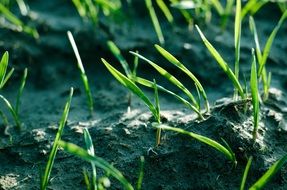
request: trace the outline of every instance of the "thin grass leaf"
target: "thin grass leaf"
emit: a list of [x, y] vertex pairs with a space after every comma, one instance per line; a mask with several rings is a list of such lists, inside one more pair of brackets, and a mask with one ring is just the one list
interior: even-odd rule
[[287, 161], [287, 155], [284, 156], [284, 157], [274, 163], [260, 179], [254, 184], [252, 186], [249, 190], [259, 190], [263, 188], [272, 178], [282, 167]]
[[[241, 32], [241, 0], [236, 0], [236, 13], [235, 17], [234, 32], [234, 36], [235, 54], [235, 72], [234, 70], [235, 76], [238, 80], [239, 78], [239, 70], [240, 54], [240, 50]], [[237, 91], [235, 95], [237, 96]]]
[[181, 70], [188, 75], [198, 88], [203, 97], [205, 101], [205, 105], [208, 112], [209, 112], [210, 108], [209, 109], [209, 104], [207, 96], [204, 89], [199, 81], [191, 71], [189, 70], [178, 60], [171, 54], [166, 50], [160, 46], [156, 44], [155, 47], [160, 54], [164, 57], [171, 63], [177, 67]]
[[217, 142], [209, 138], [192, 132], [186, 131], [182, 129], [168, 126], [163, 124], [156, 124], [156, 122], [153, 126], [157, 128], [162, 128], [160, 129], [167, 130], [177, 132], [181, 134], [187, 135], [199, 141], [212, 147], [220, 152], [225, 155], [225, 157], [235, 163], [236, 162], [235, 157], [233, 152], [231, 152], [226, 148]]
[[[190, 109], [192, 110], [196, 113], [197, 113], [200, 118], [201, 119], [203, 120], [204, 119], [202, 115], [198, 109], [194, 106], [191, 104], [186, 100], [180, 96], [169, 90], [168, 90], [165, 88], [159, 85], [157, 85], [157, 88], [160, 90], [173, 96], [181, 102]], [[150, 81], [146, 79], [140, 77], [136, 77], [135, 79], [135, 83], [136, 82], [142, 85], [150, 88], [154, 88], [154, 86], [153, 82]]]
[[49, 156], [48, 160], [43, 177], [41, 179], [41, 185], [40, 189], [42, 190], [46, 190], [48, 184], [52, 169], [55, 159], [58, 149], [58, 143], [60, 140], [68, 117], [72, 99], [73, 93], [73, 87], [72, 89], [71, 87], [69, 96], [64, 108], [64, 109], [59, 125], [58, 131], [55, 138], [52, 149]]
[[250, 156], [246, 165], [242, 179], [241, 183], [240, 190], [244, 190], [245, 188], [246, 181], [249, 171], [252, 161], [253, 157], [251, 156]]
[[199, 104], [194, 97], [190, 91], [176, 78], [167, 71], [161, 67], [157, 65], [157, 64], [146, 58], [141, 55], [131, 51], [129, 52], [134, 55], [139, 57], [141, 59], [145, 61], [151, 65], [153, 67], [163, 76], [173, 84], [183, 91], [190, 99], [194, 105], [198, 108], [199, 108]]
[[2, 57], [0, 63], [0, 89], [4, 87], [5, 84], [11, 76], [14, 70], [15, 69], [11, 69], [7, 75], [6, 74], [9, 61], [9, 55], [8, 51], [5, 51], [5, 52]]
[[[87, 151], [91, 156], [95, 156], [95, 153], [93, 144], [92, 139], [89, 132], [87, 128], [84, 128], [84, 138], [87, 150]], [[97, 177], [97, 173], [95, 165], [92, 161], [91, 163], [92, 171], [92, 181], [93, 189], [96, 190], [97, 190], [97, 183], [96, 181]]]
[[89, 108], [91, 115], [93, 112], [93, 104], [94, 106], [92, 94], [89, 83], [87, 75], [85, 74], [85, 70], [83, 66], [81, 58], [76, 44], [72, 34], [69, 30], [67, 33], [69, 41], [70, 41], [72, 47], [77, 60], [77, 65], [79, 69], [81, 74], [81, 78], [84, 85], [85, 93], [86, 91], [87, 100]]
[[134, 189], [132, 186], [122, 174], [122, 173], [113, 166], [103, 159], [99, 157], [95, 156], [91, 156], [87, 151], [81, 148], [74, 144], [66, 142], [60, 140], [60, 141], [57, 142], [58, 146], [62, 147], [65, 151], [69, 152], [69, 153], [79, 157], [84, 160], [89, 162], [93, 162], [97, 167], [102, 169], [107, 172], [114, 177], [123, 185], [124, 189], [128, 190], [132, 190]]
[[[132, 73], [133, 77], [136, 77], [137, 73], [138, 63], [139, 63], [139, 59], [136, 55], [134, 58], [133, 66], [133, 70]], [[138, 51], [135, 52], [138, 53]]]
[[128, 78], [118, 71], [113, 67], [104, 59], [102, 57], [102, 61], [106, 67], [110, 72], [121, 84], [127, 88], [133, 93], [141, 99], [148, 107], [152, 113], [156, 120], [157, 115], [157, 112], [154, 106], [148, 98], [136, 84]]
[[20, 100], [22, 96], [23, 92], [25, 86], [28, 73], [28, 69], [26, 68], [25, 68], [21, 82], [20, 87], [18, 91], [16, 102], [15, 108], [15, 112], [16, 112], [18, 116], [19, 114], [19, 109], [21, 102]]
[[219, 0], [211, 0], [211, 3], [217, 12], [220, 16], [224, 15], [225, 10], [224, 9]]
[[132, 77], [132, 73], [127, 62], [122, 55], [119, 48], [118, 48], [114, 42], [110, 41], [108, 41], [107, 44], [110, 50], [118, 60], [121, 64], [121, 65], [123, 68], [128, 78], [131, 78]]
[[[155, 101], [155, 107], [157, 114], [157, 118], [156, 118], [157, 123], [161, 123], [160, 112], [160, 105], [159, 101], [158, 90], [156, 82], [156, 81], [154, 78], [153, 82]], [[157, 147], [160, 143], [161, 139], [161, 129], [157, 129], [156, 136], [156, 145]]]
[[261, 76], [263, 69], [263, 68], [265, 65], [271, 49], [274, 39], [276, 36], [284, 21], [287, 17], [287, 9], [282, 15], [279, 21], [268, 38], [268, 39], [266, 43], [263, 51], [262, 58], [261, 62], [259, 66], [258, 76]]
[[255, 140], [257, 137], [257, 133], [259, 122], [259, 97], [258, 88], [257, 75], [256, 60], [254, 52], [254, 49], [252, 49], [253, 63], [252, 61], [251, 72], [251, 76], [250, 83], [252, 99], [253, 109], [253, 113], [254, 121], [253, 126], [254, 124], [253, 135], [253, 139]]
[[[12, 68], [8, 73], [7, 75], [6, 73], [6, 76], [2, 84], [2, 88], [3, 88], [12, 75], [14, 71], [14, 68]], [[0, 88], [1, 90], [1, 86]]]
[[202, 40], [207, 48], [211, 54], [215, 59], [219, 65], [227, 75], [232, 82], [235, 88], [237, 88], [238, 91], [242, 99], [246, 99], [245, 98], [244, 92], [241, 85], [239, 81], [228, 65], [217, 51], [210, 43], [206, 38], [197, 25], [195, 25], [198, 32], [199, 33]]
[[140, 159], [140, 163], [139, 176], [137, 182], [137, 186], [136, 190], [141, 190], [143, 180], [144, 174], [144, 160], [145, 162], [144, 156], [141, 156]]
[[174, 20], [174, 19], [168, 7], [163, 0], [156, 0], [156, 2], [159, 7], [164, 14], [166, 18], [170, 24], [173, 24]]
[[151, 0], [145, 0], [146, 6], [149, 12], [153, 25], [157, 35], [158, 39], [160, 43], [160, 44], [164, 44], [165, 43], [164, 36], [163, 36], [161, 28], [157, 17], [155, 11], [153, 7], [152, 2]]
[[21, 129], [21, 123], [18, 115], [13, 107], [10, 103], [4, 96], [0, 95], [0, 99], [2, 99], [4, 103], [5, 103], [13, 118], [15, 122], [17, 128], [20, 129]]
[[85, 182], [87, 189], [88, 190], [92, 190], [90, 181], [88, 171], [85, 169], [83, 169], [84, 182]]
[[251, 32], [252, 32], [254, 37], [256, 54], [258, 61], [259, 65], [262, 61], [262, 55], [260, 46], [259, 39], [256, 26], [255, 22], [252, 16], [250, 16], [249, 19], [249, 23]]

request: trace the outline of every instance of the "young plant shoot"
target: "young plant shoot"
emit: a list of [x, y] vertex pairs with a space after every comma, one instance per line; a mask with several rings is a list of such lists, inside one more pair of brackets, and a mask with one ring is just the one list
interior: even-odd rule
[[136, 190], [141, 190], [143, 180], [144, 174], [144, 163], [145, 161], [144, 156], [142, 156], [140, 157], [140, 161], [139, 176], [137, 182]]
[[241, 183], [240, 190], [245, 190], [246, 180], [249, 172], [253, 157], [251, 156], [250, 156], [246, 165], [242, 179]]
[[7, 74], [7, 69], [9, 61], [9, 54], [7, 50], [3, 55], [0, 62], [0, 90], [4, 87], [6, 83], [9, 79], [13, 73], [14, 72], [14, 68], [12, 68]]
[[80, 72], [81, 78], [84, 85], [85, 92], [86, 92], [88, 106], [90, 111], [91, 116], [93, 112], [93, 99], [89, 83], [87, 75], [85, 74], [85, 70], [83, 66], [81, 58], [76, 44], [72, 34], [69, 30], [67, 33], [69, 41], [70, 41], [72, 47], [77, 60], [77, 65]]

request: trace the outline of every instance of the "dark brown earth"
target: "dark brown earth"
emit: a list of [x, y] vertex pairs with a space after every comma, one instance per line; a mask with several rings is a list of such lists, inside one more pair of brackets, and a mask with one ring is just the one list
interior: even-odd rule
[[[41, 1], [31, 0], [27, 2], [37, 18], [30, 22], [36, 26], [40, 34], [40, 40], [35, 40], [23, 33], [17, 33], [4, 29], [0, 29], [0, 52], [10, 51], [10, 66], [15, 67], [16, 71], [6, 88], [1, 93], [14, 103], [22, 72], [26, 66], [30, 71], [22, 99], [21, 112], [21, 120], [24, 126], [22, 131], [15, 130], [14, 123], [2, 101], [0, 107], [9, 117], [9, 127], [0, 120], [0, 189], [40, 189], [40, 172], [45, 166], [70, 87], [74, 87], [75, 91], [68, 121], [64, 131], [63, 139], [84, 147], [82, 129], [88, 127], [93, 139], [97, 155], [114, 164], [132, 184], [136, 184], [139, 167], [139, 159], [142, 154], [145, 158], [143, 190], [200, 189], [239, 189], [242, 175], [249, 155], [254, 157], [247, 181], [248, 188], [275, 162], [287, 153], [287, 128], [286, 124], [287, 114], [287, 103], [286, 94], [287, 82], [286, 61], [287, 42], [286, 37], [287, 27], [286, 23], [279, 32], [274, 42], [266, 68], [272, 72], [272, 81], [269, 100], [261, 108], [258, 140], [254, 144], [251, 133], [253, 128], [252, 106], [250, 100], [234, 102], [229, 98], [233, 96], [233, 88], [231, 83], [208, 53], [195, 30], [190, 31], [178, 15], [177, 26], [171, 27], [162, 20], [166, 42], [165, 47], [184, 63], [199, 78], [206, 90], [209, 99], [212, 104], [212, 110], [205, 121], [197, 121], [193, 113], [171, 97], [162, 93], [160, 97], [163, 121], [169, 125], [182, 128], [211, 138], [222, 143], [221, 137], [227, 141], [236, 154], [238, 163], [235, 168], [223, 155], [208, 146], [182, 135], [164, 131], [161, 145], [151, 151], [155, 144], [155, 130], [151, 127], [152, 117], [145, 105], [136, 97], [132, 98], [131, 112], [127, 113], [128, 92], [110, 75], [100, 62], [102, 56], [116, 66], [118, 63], [106, 47], [106, 40], [113, 40], [121, 49], [127, 60], [133, 60], [128, 50], [139, 50], [141, 54], [155, 61], [180, 78], [187, 86], [192, 88], [190, 81], [182, 74], [161, 58], [153, 47], [157, 40], [147, 13], [140, 0], [133, 3], [134, 10], [126, 9], [119, 19], [102, 18], [99, 27], [95, 28], [88, 21], [82, 21], [70, 1]], [[90, 169], [89, 164], [60, 150], [56, 158], [48, 189], [85, 189], [82, 168]], [[218, 20], [215, 15], [208, 25], [201, 24], [202, 30], [229, 63], [233, 63], [234, 48], [233, 41], [233, 25], [231, 20], [223, 33], [218, 26]], [[93, 116], [89, 117], [85, 94], [76, 65], [74, 56], [66, 35], [69, 29], [73, 33], [89, 78], [95, 102]], [[255, 17], [261, 42], [263, 44], [280, 17], [280, 11], [272, 4], [263, 8]], [[246, 18], [242, 33], [241, 78], [245, 77], [249, 80], [251, 61], [250, 50], [255, 45]], [[283, 167], [265, 189], [287, 190], [287, 168]], [[156, 78], [159, 83], [180, 93], [164, 80], [144, 62], [140, 62], [138, 73], [150, 79]], [[121, 189], [120, 184], [112, 180], [112, 189]], [[151, 97], [153, 92], [146, 89], [147, 94]], [[249, 108], [244, 112], [244, 105]]]

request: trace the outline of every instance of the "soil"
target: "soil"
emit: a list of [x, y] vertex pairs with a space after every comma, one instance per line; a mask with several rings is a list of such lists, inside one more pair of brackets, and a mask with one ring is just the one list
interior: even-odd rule
[[[144, 176], [142, 189], [149, 190], [194, 189], [239, 189], [241, 179], [248, 157], [254, 157], [247, 181], [248, 188], [276, 161], [287, 153], [287, 128], [286, 124], [287, 114], [287, 103], [286, 94], [287, 84], [286, 59], [287, 41], [286, 37], [287, 25], [282, 26], [275, 40], [267, 64], [267, 69], [272, 72], [272, 81], [269, 100], [261, 106], [259, 133], [257, 141], [253, 143], [251, 134], [253, 127], [252, 107], [250, 101], [232, 101], [233, 88], [231, 83], [206, 50], [195, 30], [189, 31], [186, 24], [177, 14], [176, 26], [171, 27], [162, 19], [163, 32], [166, 38], [165, 48], [178, 58], [199, 78], [206, 90], [212, 106], [211, 111], [204, 121], [198, 121], [193, 113], [173, 98], [160, 92], [161, 113], [164, 123], [210, 137], [219, 142], [225, 139], [234, 151], [238, 162], [236, 168], [221, 154], [208, 146], [188, 137], [167, 131], [163, 132], [161, 145], [155, 148], [155, 130], [151, 127], [152, 117], [146, 106], [137, 97], [132, 97], [131, 112], [127, 112], [129, 94], [108, 72], [100, 62], [100, 58], [104, 57], [114, 65], [118, 64], [107, 48], [106, 41], [111, 39], [119, 46], [128, 61], [134, 58], [127, 51], [135, 50], [165, 67], [192, 89], [190, 81], [177, 70], [161, 58], [153, 47], [157, 40], [146, 10], [142, 8], [144, 1], [133, 1], [132, 9], [125, 8], [123, 13], [114, 18], [101, 17], [99, 26], [95, 28], [88, 22], [81, 19], [70, 1], [41, 1], [31, 0], [27, 1], [34, 16], [31, 24], [36, 26], [40, 34], [40, 39], [36, 40], [24, 34], [14, 32], [4, 29], [0, 29], [0, 51], [8, 50], [10, 54], [10, 63], [16, 70], [10, 81], [1, 93], [11, 101], [15, 100], [22, 72], [26, 66], [29, 70], [28, 80], [23, 94], [20, 114], [23, 127], [22, 131], [17, 131], [5, 105], [1, 103], [1, 109], [7, 114], [9, 121], [8, 127], [1, 120], [0, 131], [0, 189], [39, 189], [40, 174], [45, 166], [70, 87], [74, 87], [75, 91], [67, 124], [64, 130], [63, 139], [83, 147], [83, 128], [87, 127], [92, 135], [97, 155], [114, 164], [132, 184], [136, 184], [139, 170], [139, 159], [142, 154], [145, 158]], [[85, 189], [82, 168], [90, 169], [89, 164], [62, 151], [59, 151], [52, 172], [48, 189]], [[219, 28], [218, 19], [215, 14], [208, 25], [201, 24], [202, 30], [227, 61], [233, 63], [234, 48], [232, 17], [224, 32]], [[77, 43], [92, 88], [95, 113], [90, 117], [83, 87], [72, 50], [66, 35], [67, 30], [71, 30]], [[263, 7], [255, 17], [261, 44], [264, 44], [268, 36], [280, 17], [280, 12], [274, 4]], [[242, 24], [241, 61], [241, 78], [245, 77], [249, 80], [251, 61], [250, 50], [254, 45], [247, 21]], [[140, 62], [138, 71], [140, 76], [144, 76], [150, 79], [156, 78], [159, 83], [179, 93], [179, 91], [163, 79], [144, 62]], [[287, 190], [287, 167], [283, 167], [266, 187], [266, 189]], [[113, 180], [111, 189], [122, 189], [119, 183]], [[153, 93], [148, 89], [144, 89], [151, 98]]]

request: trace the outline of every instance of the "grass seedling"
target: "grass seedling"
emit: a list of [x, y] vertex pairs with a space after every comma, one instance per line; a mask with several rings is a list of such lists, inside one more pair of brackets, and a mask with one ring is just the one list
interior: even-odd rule
[[241, 183], [240, 190], [245, 190], [245, 187], [246, 181], [249, 171], [252, 161], [253, 157], [251, 156], [250, 156], [246, 165], [242, 179]]
[[259, 97], [258, 88], [257, 73], [256, 60], [255, 56], [254, 49], [252, 49], [252, 55], [253, 59], [251, 69], [251, 73], [250, 84], [252, 100], [253, 108], [253, 115], [254, 119], [253, 126], [254, 124], [253, 135], [253, 140], [256, 140], [257, 136], [257, 132], [259, 123], [259, 112], [260, 114], [259, 105]]
[[15, 27], [11, 28], [10, 26], [10, 29], [15, 29], [20, 32], [24, 32], [32, 36], [36, 39], [40, 38], [39, 37], [39, 35], [36, 29], [26, 25], [15, 15], [7, 8], [1, 3], [0, 4], [0, 12], [6, 19], [8, 21]]
[[261, 52], [260, 44], [254, 19], [251, 16], [249, 20], [250, 28], [253, 34], [256, 47], [256, 54], [259, 66], [258, 73], [258, 77], [261, 78], [262, 78], [263, 87], [264, 91], [264, 95], [263, 100], [267, 100], [268, 98], [268, 93], [270, 85], [271, 79], [271, 73], [267, 74], [266, 67], [265, 67], [267, 60], [268, 57], [270, 53], [273, 42], [279, 30], [287, 17], [287, 11], [285, 11], [282, 15], [279, 21], [276, 26], [273, 30], [268, 38], [263, 50], [263, 52]]
[[14, 71], [14, 68], [11, 69], [8, 73], [7, 75], [7, 69], [9, 61], [9, 53], [6, 51], [3, 55], [0, 62], [0, 90], [4, 87], [6, 83], [9, 79]]
[[[87, 128], [85, 128], [84, 131], [84, 138], [87, 150], [87, 151], [91, 156], [95, 156], [95, 152], [93, 144], [92, 139], [89, 132]], [[91, 186], [94, 187], [90, 189], [96, 190], [98, 189], [97, 186], [97, 173], [95, 164], [92, 162], [91, 161], [92, 173], [92, 182]]]
[[242, 87], [238, 79], [231, 69], [222, 57], [218, 52], [206, 38], [197, 25], [196, 24], [196, 28], [199, 33], [202, 40], [205, 45], [211, 54], [215, 59], [219, 65], [232, 82], [234, 86], [238, 91], [238, 92], [242, 99], [245, 99], [245, 95]]
[[163, 130], [167, 130], [172, 131], [189, 136], [205, 144], [206, 144], [224, 154], [226, 158], [230, 160], [235, 164], [236, 164], [236, 160], [235, 155], [229, 147], [227, 148], [215, 141], [209, 138], [192, 132], [186, 131], [180, 128], [171, 127], [163, 124], [155, 124], [153, 125], [155, 128], [159, 128]]
[[[161, 123], [160, 112], [160, 105], [159, 101], [158, 90], [155, 78], [154, 81], [154, 87], [155, 103], [155, 109], [157, 114], [156, 117], [156, 121], [159, 125]], [[161, 137], [161, 129], [157, 129], [156, 136], [156, 145], [157, 147], [160, 143]]]
[[151, 0], [145, 0], [146, 6], [149, 12], [153, 25], [157, 35], [158, 39], [160, 43], [160, 44], [164, 44], [165, 42], [164, 38], [159, 22], [153, 6]]
[[[235, 53], [235, 63], [234, 70], [235, 76], [239, 81], [239, 70], [240, 54], [240, 50], [241, 32], [241, 0], [236, 0], [236, 11], [234, 29], [234, 35]], [[234, 89], [235, 94], [234, 95], [234, 99], [237, 100], [238, 92], [237, 88]]]
[[87, 151], [81, 148], [74, 144], [66, 142], [60, 140], [60, 141], [57, 142], [57, 145], [61, 147], [67, 152], [76, 156], [79, 157], [84, 160], [92, 163], [97, 167], [102, 169], [106, 172], [107, 172], [112, 176], [118, 180], [123, 186], [124, 189], [129, 190], [134, 190], [134, 188], [132, 186], [122, 174], [122, 173], [113, 166], [103, 159], [99, 157], [90, 155]]
[[143, 178], [144, 176], [144, 163], [145, 159], [144, 161], [144, 156], [141, 156], [140, 159], [140, 164], [139, 175], [137, 183], [136, 190], [141, 190]]
[[88, 106], [90, 111], [91, 116], [93, 112], [93, 99], [91, 91], [89, 84], [87, 75], [85, 74], [85, 70], [83, 66], [81, 58], [76, 44], [72, 34], [69, 30], [67, 33], [67, 34], [75, 55], [76, 56], [78, 69], [80, 70], [80, 74], [82, 81], [84, 85], [84, 88], [86, 93]]
[[46, 190], [48, 184], [52, 169], [59, 146], [58, 142], [60, 141], [64, 128], [65, 125], [68, 117], [72, 99], [73, 93], [73, 88], [71, 88], [70, 91], [70, 93], [67, 101], [59, 124], [59, 128], [54, 141], [52, 149], [49, 156], [47, 164], [45, 170], [44, 174], [41, 178], [41, 184], [40, 189], [42, 190]]
[[284, 156], [284, 157], [274, 163], [266, 172], [257, 182], [252, 185], [249, 190], [258, 190], [263, 189], [263, 188], [272, 178], [283, 166], [287, 161], [287, 155]]

